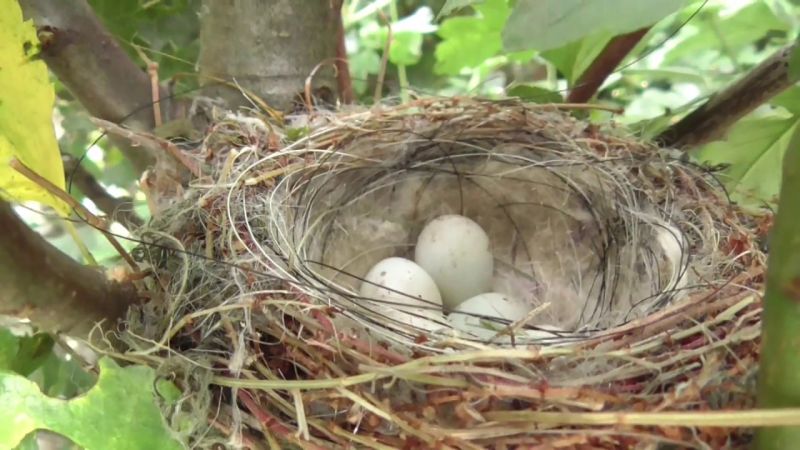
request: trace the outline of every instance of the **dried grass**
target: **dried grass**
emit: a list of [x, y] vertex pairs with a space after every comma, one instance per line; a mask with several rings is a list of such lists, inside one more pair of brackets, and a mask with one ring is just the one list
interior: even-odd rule
[[[280, 128], [257, 116], [221, 115], [195, 155], [205, 173], [140, 233], [152, 243], [137, 252], [155, 271], [148, 283], [149, 304], [130, 313], [123, 338], [131, 348], [122, 357], [156, 366], [185, 390], [185, 398], [164, 408], [176, 431], [196, 446], [219, 442], [258, 448], [582, 448], [653, 448], [660, 442], [687, 448], [729, 448], [748, 442], [747, 426], [798, 422], [796, 414], [759, 415], [752, 413], [764, 256], [758, 246], [767, 217], [750, 217], [730, 205], [712, 173], [681, 159], [681, 154], [638, 141], [612, 126], [601, 128], [570, 117], [557, 106], [459, 99], [421, 99], [405, 105], [356, 112], [318, 113]], [[435, 332], [417, 330], [386, 316], [386, 307], [357, 296], [357, 284], [365, 269], [384, 255], [405, 253], [422, 223], [437, 214], [456, 211], [477, 218], [494, 239], [515, 238], [497, 246], [496, 257], [521, 270], [530, 270], [540, 289], [529, 301], [546, 311], [547, 303], [568, 306], [525, 323], [505, 324], [505, 331], [488, 340], [443, 329]], [[536, 207], [519, 215], [497, 205], [514, 203], [514, 195], [537, 196]], [[563, 330], [549, 333], [542, 325], [555, 323]], [[290, 139], [301, 129], [306, 137]]]

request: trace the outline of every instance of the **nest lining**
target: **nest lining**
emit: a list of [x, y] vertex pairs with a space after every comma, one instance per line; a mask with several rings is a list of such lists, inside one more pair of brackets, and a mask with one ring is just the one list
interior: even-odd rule
[[[206, 411], [213, 402], [230, 405], [227, 429], [271, 434], [254, 419], [267, 412], [301, 437], [281, 436], [299, 446], [366, 441], [374, 443], [449, 442], [455, 448], [471, 448], [496, 434], [530, 443], [563, 440], [575, 429], [536, 433], [512, 421], [477, 433], [467, 428], [508, 411], [618, 410], [634, 404], [658, 404], [671, 397], [674, 406], [716, 402], [716, 407], [743, 404], [749, 397], [741, 390], [716, 400], [698, 398], [702, 390], [726, 382], [707, 367], [730, 369], [730, 360], [715, 350], [736, 343], [751, 351], [755, 303], [748, 287], [757, 281], [764, 256], [752, 244], [752, 225], [730, 208], [713, 176], [668, 152], [573, 119], [553, 107], [459, 99], [426, 100], [385, 110], [315, 117], [306, 138], [275, 149], [275, 131], [258, 119], [229, 115], [218, 122], [204, 143], [213, 174], [199, 181], [141, 234], [179, 251], [148, 251], [163, 299], [131, 314], [126, 338], [134, 355], [153, 354], [152, 341], [168, 346], [181, 356], [158, 360], [174, 372], [186, 374], [185, 384], [227, 386], [233, 390], [191, 399], [192, 409]], [[492, 240], [496, 264], [495, 288], [525, 299], [538, 312], [523, 323], [499, 323], [501, 331], [490, 340], [452, 329], [442, 320], [434, 330], [413, 328], [391, 314], [391, 307], [357, 296], [359, 282], [371, 265], [387, 256], [407, 256], [421, 227], [436, 215], [465, 214], [482, 225]], [[675, 395], [688, 374], [705, 377], [692, 399]], [[316, 384], [314, 380], [353, 378], [372, 379], [373, 385]], [[563, 392], [556, 396], [531, 395], [542, 383]], [[622, 442], [627, 433], [605, 431], [600, 442]], [[663, 431], [647, 430], [639, 439], [670, 440]], [[290, 390], [293, 381], [308, 381], [307, 390]], [[258, 392], [259, 380], [272, 380], [272, 389]], [[196, 440], [205, 426], [186, 431]], [[679, 336], [669, 346], [662, 332]], [[713, 353], [714, 365], [697, 364]], [[428, 426], [415, 428], [408, 423], [421, 420]], [[696, 348], [683, 352], [686, 339]]]

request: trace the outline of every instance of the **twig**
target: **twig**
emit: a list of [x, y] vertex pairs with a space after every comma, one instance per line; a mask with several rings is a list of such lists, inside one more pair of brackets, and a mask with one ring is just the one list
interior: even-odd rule
[[133, 131], [111, 122], [97, 118], [90, 118], [95, 125], [109, 133], [124, 138], [137, 145], [156, 150], [163, 150], [192, 173], [195, 177], [199, 178], [202, 174], [199, 165], [194, 161], [187, 157], [181, 149], [173, 143], [153, 135], [149, 133]]
[[141, 227], [145, 221], [132, 210], [132, 199], [126, 197], [118, 198], [111, 195], [106, 190], [84, 167], [80, 165], [76, 159], [68, 155], [63, 155], [65, 171], [67, 175], [79, 190], [112, 220], [117, 221], [129, 230], [135, 229]]
[[714, 95], [702, 105], [660, 134], [656, 139], [661, 145], [668, 147], [694, 147], [723, 137], [728, 128], [745, 115], [794, 84], [789, 75], [789, 60], [797, 45], [793, 44], [778, 51], [769, 57], [743, 77], [724, 90]]
[[302, 448], [317, 450], [324, 450], [323, 448], [311, 442], [299, 439], [293, 435], [288, 427], [261, 407], [255, 400], [252, 394], [247, 391], [241, 390], [238, 393], [238, 398], [256, 419], [261, 423], [264, 428], [281, 436], [286, 440]]
[[[405, 65], [397, 64], [398, 78], [399, 83], [401, 100], [405, 103], [409, 100], [408, 87], [408, 79]], [[392, 0], [390, 3], [390, 14], [391, 20], [394, 24], [399, 20], [399, 16], [397, 4], [397, 0]]]
[[150, 79], [151, 93], [154, 123], [155, 129], [161, 126], [163, 122], [162, 121], [160, 99], [160, 89], [158, 71], [159, 65], [150, 59], [146, 54], [138, 45], [133, 45], [140, 58], [147, 64], [147, 72]]
[[107, 223], [93, 214], [86, 208], [67, 193], [53, 184], [48, 180], [33, 171], [14, 157], [9, 164], [12, 168], [30, 180], [66, 203], [82, 216], [91, 225], [101, 231], [109, 242], [135, 272], [139, 271], [138, 265], [121, 245], [113, 235], [109, 233]]
[[337, 23], [337, 44], [336, 53], [337, 79], [339, 94], [342, 103], [347, 104], [353, 103], [354, 96], [349, 68], [349, 63], [345, 43], [345, 31], [342, 16], [342, 9], [344, 2], [343, 0], [335, 0], [332, 5], [334, 14], [334, 19]]
[[383, 85], [386, 73], [388, 62], [389, 53], [391, 48], [391, 44], [393, 40], [393, 32], [390, 21], [386, 19], [385, 15], [381, 13], [381, 17], [387, 22], [387, 39], [383, 51], [381, 62], [374, 93], [373, 99], [373, 103], [377, 105], [380, 101], [382, 96]]
[[339, 68], [336, 58], [332, 58], [321, 62], [315, 66], [306, 78], [304, 82], [304, 100], [306, 108], [310, 115], [313, 115], [314, 110], [313, 99], [313, 81], [314, 77], [321, 68], [328, 64], [332, 64], [334, 70], [337, 74], [337, 79]]
[[784, 409], [758, 409], [739, 411], [699, 411], [677, 412], [636, 412], [632, 413], [620, 412], [563, 412], [515, 411], [501, 411], [485, 412], [484, 415], [488, 420], [502, 422], [519, 422], [560, 425], [619, 425], [703, 427], [763, 427], [786, 426], [800, 426], [800, 408], [786, 408]]
[[532, 104], [528, 106], [531, 108], [550, 108], [554, 107], [558, 109], [592, 110], [601, 110], [611, 112], [615, 114], [623, 114], [625, 110], [619, 107], [595, 104], [577, 103], [544, 103], [542, 104]]
[[[242, 440], [245, 445], [252, 449], [259, 450], [265, 449], [258, 440], [249, 433], [245, 432], [242, 432]], [[209, 417], [208, 420], [209, 425], [222, 433], [226, 435], [230, 435], [234, 432], [230, 426], [224, 424], [213, 417]], [[273, 447], [269, 447], [272, 449]]]
[[644, 36], [651, 29], [647, 27], [624, 35], [617, 36], [610, 41], [581, 76], [568, 96], [567, 101], [571, 103], [581, 103], [586, 102], [592, 98], [606, 79]]

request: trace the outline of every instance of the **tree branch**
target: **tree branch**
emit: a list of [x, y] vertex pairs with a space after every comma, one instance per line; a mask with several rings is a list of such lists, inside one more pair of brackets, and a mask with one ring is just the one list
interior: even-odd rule
[[[58, 1], [46, 0], [19, 0], [24, 16], [34, 21], [41, 44], [41, 56], [51, 70], [91, 115], [116, 123], [124, 122], [129, 128], [149, 130], [154, 126], [153, 109], [142, 107], [152, 102], [151, 83], [147, 74], [140, 69], [107, 31], [85, 0]], [[121, 146], [124, 153], [138, 171], [144, 171], [153, 161], [151, 156], [139, 149]], [[165, 103], [161, 108], [163, 114], [167, 109]], [[160, 98], [166, 98], [166, 92], [162, 92]]]
[[341, 11], [343, 6], [344, 0], [335, 0], [333, 4], [334, 18], [336, 22], [337, 33], [336, 38], [337, 43], [336, 52], [337, 81], [340, 100], [345, 104], [350, 104], [355, 100], [351, 77], [350, 73], [348, 56], [346, 51], [345, 32]]
[[[239, 89], [211, 81], [219, 79], [233, 82], [263, 99], [273, 108], [280, 110], [290, 110], [303, 92], [306, 78], [310, 76], [318, 65], [332, 65], [336, 62], [337, 22], [330, 0], [232, 0], [228, 1], [204, 0], [200, 34], [201, 48], [199, 62], [201, 78], [206, 84], [205, 95], [222, 97], [231, 108], [249, 103]], [[315, 94], [330, 102], [338, 86], [333, 70], [319, 70], [313, 78]]]
[[128, 306], [136, 300], [133, 291], [130, 286], [108, 281], [101, 271], [81, 265], [57, 249], [32, 230], [17, 217], [12, 208], [6, 201], [0, 201], [0, 228], [3, 232], [0, 236], [0, 269], [0, 314], [29, 318], [37, 326], [47, 331], [62, 331], [78, 337], [86, 337], [94, 323], [103, 319], [114, 320], [122, 317]]
[[780, 50], [768, 58], [735, 83], [712, 97], [702, 105], [660, 134], [656, 139], [661, 145], [669, 147], [694, 147], [721, 138], [731, 125], [771, 98], [793, 85], [794, 81], [789, 78], [789, 60], [796, 46], [794, 44]]
[[583, 103], [589, 101], [596, 93], [606, 79], [644, 36], [651, 29], [647, 27], [627, 34], [617, 36], [610, 41], [587, 69], [580, 77], [566, 100], [569, 103]]
[[83, 166], [79, 165], [76, 159], [68, 155], [63, 155], [64, 165], [66, 175], [73, 183], [87, 198], [91, 199], [94, 203], [110, 220], [117, 221], [129, 230], [137, 229], [143, 225], [143, 221], [132, 209], [132, 199], [128, 198], [118, 198], [111, 195], [106, 190]]

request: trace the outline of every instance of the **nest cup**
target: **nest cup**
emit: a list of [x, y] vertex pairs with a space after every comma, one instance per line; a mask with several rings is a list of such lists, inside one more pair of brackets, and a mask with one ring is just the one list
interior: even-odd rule
[[[265, 432], [241, 417], [266, 412], [298, 435], [286, 440], [335, 446], [361, 439], [389, 446], [412, 442], [446, 442], [457, 449], [482, 445], [492, 435], [528, 443], [554, 442], [575, 431], [575, 426], [556, 434], [526, 432], [524, 425], [497, 414], [517, 410], [552, 411], [625, 409], [627, 395], [637, 395], [637, 402], [657, 404], [674, 393], [680, 383], [705, 370], [697, 361], [714, 353], [715, 369], [732, 374], [730, 359], [716, 354], [720, 341], [736, 335], [736, 344], [751, 352], [756, 303], [751, 292], [759, 286], [764, 257], [754, 243], [757, 223], [731, 207], [714, 175], [680, 158], [680, 154], [627, 137], [624, 131], [576, 120], [555, 106], [462, 99], [430, 99], [390, 108], [304, 117], [286, 130], [306, 129], [308, 135], [294, 142], [275, 145], [276, 130], [257, 118], [231, 114], [221, 117], [204, 143], [212, 175], [196, 183], [142, 232], [176, 251], [149, 253], [152, 265], [163, 269], [158, 287], [164, 300], [131, 312], [125, 338], [135, 352], [144, 352], [152, 341], [165, 343], [192, 364], [181, 371], [175, 357], [163, 359], [163, 367], [187, 374], [186, 384], [248, 389], [246, 399], [219, 391], [194, 402], [205, 412], [214, 402], [230, 404], [227, 430], [259, 434]], [[491, 337], [453, 328], [443, 315], [422, 328], [403, 315], [430, 318], [422, 307], [397, 314], [397, 305], [358, 295], [364, 276], [377, 261], [394, 256], [413, 258], [416, 237], [428, 222], [445, 214], [460, 214], [477, 222], [488, 234], [494, 261], [493, 290], [525, 301], [532, 313], [517, 323], [484, 316], [495, 323]], [[566, 398], [531, 396], [530, 390], [543, 382], [552, 387], [589, 389]], [[705, 403], [701, 391], [726, 381], [706, 377], [696, 392], [675, 405]], [[371, 376], [372, 385], [316, 384], [312, 381]], [[737, 391], [715, 405], [746, 405], [750, 395]], [[674, 440], [655, 427], [637, 437], [643, 441]], [[695, 339], [692, 357], [675, 357], [682, 339]], [[280, 380], [309, 380], [309, 390], [297, 389], [281, 388]], [[256, 394], [261, 378], [275, 381], [269, 393]], [[489, 423], [482, 434], [467, 429], [477, 423]], [[422, 420], [428, 425], [413, 429], [407, 424]], [[681, 336], [667, 345], [664, 333]], [[609, 434], [608, 444], [628, 438]], [[723, 312], [739, 321], [717, 320]], [[202, 424], [188, 434], [198, 437]]]
[[[487, 342], [486, 337], [454, 329], [446, 320], [431, 320], [427, 327], [417, 327], [414, 320], [398, 320], [397, 306], [358, 296], [358, 288], [369, 269], [380, 260], [394, 256], [413, 258], [414, 245], [422, 228], [433, 219], [448, 214], [460, 214], [477, 222], [488, 233], [495, 262], [493, 290], [524, 301], [534, 313], [517, 324], [483, 315], [499, 333], [489, 339], [493, 344], [558, 343], [636, 319], [669, 303], [674, 296], [712, 268], [716, 249], [705, 241], [715, 233], [714, 224], [684, 213], [680, 199], [667, 186], [658, 186], [676, 170], [702, 174], [659, 151], [637, 154], [620, 141], [615, 145], [585, 137], [586, 125], [569, 121], [559, 112], [501, 111], [480, 122], [441, 121], [416, 114], [405, 117], [313, 153], [314, 161], [282, 177], [264, 203], [264, 214], [274, 219], [268, 233], [277, 255], [288, 255], [281, 262], [312, 295], [340, 308], [346, 316], [368, 328], [408, 345], [424, 334], [427, 340], [450, 337]], [[521, 119], [539, 119], [541, 128], [514, 128], [512, 124]], [[313, 144], [313, 138], [286, 148], [291, 152]], [[404, 309], [406, 315], [426, 318], [423, 305], [416, 311]], [[686, 231], [694, 244], [691, 259]]]

